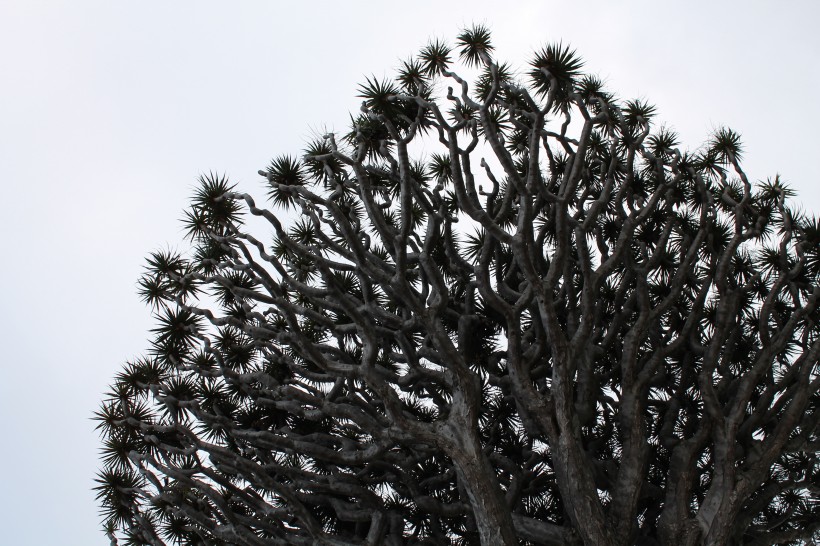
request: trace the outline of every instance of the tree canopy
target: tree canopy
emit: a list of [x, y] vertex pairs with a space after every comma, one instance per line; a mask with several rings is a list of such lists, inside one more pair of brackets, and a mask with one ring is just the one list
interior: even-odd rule
[[203, 175], [184, 219], [190, 249], [151, 253], [139, 292], [157, 317], [149, 350], [118, 373], [96, 416], [104, 438], [98, 495], [111, 544], [254, 545], [547, 544], [625, 545], [638, 544], [801, 544], [820, 538], [820, 467], [818, 463], [820, 325], [820, 221], [794, 205], [793, 192], [777, 177], [753, 184], [741, 166], [743, 147], [738, 133], [723, 127], [695, 151], [681, 150], [675, 132], [654, 122], [657, 109], [644, 100], [621, 99], [583, 69], [583, 61], [569, 46], [553, 43], [535, 51], [524, 71], [495, 59], [489, 29], [477, 25], [461, 31], [453, 44], [432, 40], [389, 79], [367, 78], [358, 90], [362, 103], [346, 134], [325, 134], [309, 143], [300, 156], [279, 155], [262, 171], [269, 205], [262, 205], [218, 174]]

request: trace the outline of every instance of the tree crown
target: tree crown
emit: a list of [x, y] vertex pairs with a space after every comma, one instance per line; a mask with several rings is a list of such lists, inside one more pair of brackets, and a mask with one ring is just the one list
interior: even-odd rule
[[[105, 439], [98, 491], [109, 537], [131, 544], [654, 544], [795, 544], [818, 537], [818, 403], [820, 222], [792, 206], [793, 193], [778, 177], [753, 185], [740, 165], [744, 150], [738, 133], [721, 128], [696, 152], [681, 151], [674, 131], [654, 124], [655, 107], [643, 100], [620, 100], [596, 77], [582, 73], [583, 61], [568, 45], [552, 43], [536, 51], [523, 75], [496, 59], [489, 29], [477, 25], [460, 32], [454, 45], [432, 40], [390, 80], [367, 78], [357, 91], [363, 103], [346, 134], [327, 134], [308, 144], [300, 158], [282, 154], [262, 171], [271, 208], [266, 208], [218, 174], [203, 175], [184, 221], [190, 252], [154, 252], [139, 283], [141, 296], [157, 316], [149, 353], [123, 367], [96, 416]], [[453, 69], [456, 59], [476, 75], [471, 85]], [[261, 221], [274, 238], [252, 234]]]

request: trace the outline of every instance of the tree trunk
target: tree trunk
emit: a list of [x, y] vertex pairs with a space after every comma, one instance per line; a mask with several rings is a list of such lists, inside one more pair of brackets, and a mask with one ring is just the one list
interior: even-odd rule
[[459, 482], [463, 484], [469, 498], [482, 546], [516, 546], [518, 542], [514, 529], [511, 513], [499, 484], [495, 477], [495, 473], [488, 459], [481, 449], [472, 429], [467, 426], [452, 423], [444, 429], [452, 434], [447, 443], [451, 446], [450, 456], [453, 460]]

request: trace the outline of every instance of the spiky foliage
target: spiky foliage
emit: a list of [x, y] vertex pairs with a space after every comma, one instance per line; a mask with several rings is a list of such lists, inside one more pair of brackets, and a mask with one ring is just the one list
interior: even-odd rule
[[[778, 177], [755, 186], [741, 168], [742, 147], [738, 133], [722, 128], [696, 153], [680, 151], [675, 133], [653, 124], [656, 109], [643, 100], [619, 102], [597, 77], [581, 75], [579, 58], [564, 44], [545, 46], [532, 60], [531, 87], [515, 83], [508, 65], [495, 63], [486, 27], [463, 30], [455, 45], [463, 62], [480, 68], [476, 86], [462, 85], [453, 71], [450, 46], [435, 40], [401, 67], [395, 81], [367, 79], [358, 92], [364, 103], [344, 139], [329, 134], [309, 144], [302, 158], [281, 156], [262, 171], [272, 211], [216, 175], [203, 176], [186, 219], [191, 252], [151, 254], [139, 291], [157, 315], [149, 352], [119, 373], [96, 416], [104, 439], [98, 494], [107, 533], [115, 543], [202, 545], [335, 544], [571, 544], [801, 544], [817, 540], [820, 515], [818, 450], [820, 326], [820, 223], [792, 206], [793, 193]], [[438, 78], [456, 79], [458, 94], [433, 95]], [[260, 236], [242, 223], [243, 211], [270, 225]]]
[[452, 49], [442, 40], [436, 39], [431, 41], [419, 52], [418, 57], [424, 72], [428, 76], [434, 76], [443, 73], [448, 69], [452, 60], [451, 55]]
[[491, 35], [489, 29], [483, 25], [479, 25], [465, 29], [457, 36], [456, 41], [459, 48], [459, 58], [463, 60], [467, 66], [483, 66], [491, 61], [491, 54], [494, 48], [491, 42]]
[[557, 109], [568, 106], [571, 96], [576, 90], [578, 78], [582, 75], [580, 70], [584, 64], [576, 52], [566, 45], [560, 43], [556, 44], [548, 44], [535, 54], [530, 63], [531, 68], [529, 75], [537, 94], [546, 97], [552, 92], [553, 107]]

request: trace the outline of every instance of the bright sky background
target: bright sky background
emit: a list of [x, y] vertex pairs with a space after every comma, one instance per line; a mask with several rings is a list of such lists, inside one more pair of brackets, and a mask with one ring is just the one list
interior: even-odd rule
[[269, 1], [3, 0], [0, 4], [0, 199], [3, 240], [0, 312], [0, 543], [12, 546], [104, 546], [92, 491], [99, 441], [90, 419], [110, 381], [124, 361], [146, 349], [151, 317], [136, 295], [136, 282], [148, 251], [178, 244], [182, 237], [179, 218], [200, 172], [225, 172], [245, 190], [263, 197], [262, 179], [255, 173], [277, 154], [298, 153], [312, 134], [325, 128], [346, 130], [349, 111], [357, 109], [356, 86], [366, 75], [386, 76], [432, 36], [453, 40], [460, 28], [475, 21], [491, 26], [499, 57], [522, 67], [533, 48], [559, 39], [574, 45], [587, 61], [586, 70], [600, 74], [621, 97], [644, 97], [658, 106], [659, 119], [678, 130], [684, 143], [693, 149], [724, 123], [744, 135], [747, 174], [757, 181], [778, 173], [798, 191], [804, 206], [820, 213], [820, 185], [817, 178], [820, 76], [818, 71], [820, 3], [813, 1], [517, 1], [309, 2], [302, 4]]

